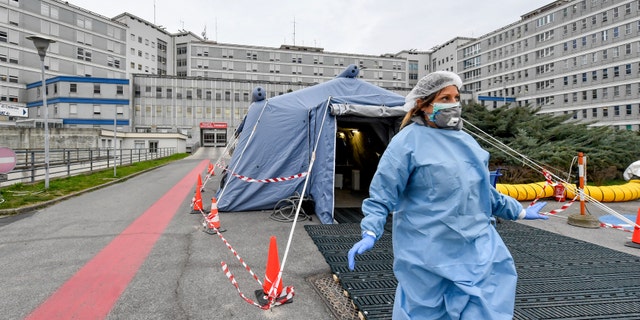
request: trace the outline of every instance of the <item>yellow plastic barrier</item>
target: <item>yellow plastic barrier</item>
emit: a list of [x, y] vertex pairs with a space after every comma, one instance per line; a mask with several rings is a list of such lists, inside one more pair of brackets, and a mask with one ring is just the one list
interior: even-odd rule
[[[640, 199], [640, 180], [632, 180], [623, 185], [605, 186], [585, 186], [585, 194], [597, 201], [602, 202], [620, 202], [636, 200]], [[497, 184], [496, 189], [501, 193], [512, 197], [520, 201], [530, 201], [539, 198], [545, 198], [554, 197], [554, 188], [549, 185], [545, 187], [545, 182], [527, 184]], [[569, 186], [565, 184], [566, 196], [567, 199], [574, 199], [576, 190], [575, 185]]]

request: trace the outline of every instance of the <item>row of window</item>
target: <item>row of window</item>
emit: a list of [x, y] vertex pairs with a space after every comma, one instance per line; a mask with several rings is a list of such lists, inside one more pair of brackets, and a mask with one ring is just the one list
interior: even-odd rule
[[[246, 51], [246, 56], [248, 60], [278, 62], [282, 61], [281, 56], [290, 57], [292, 63], [298, 64], [317, 65], [324, 65], [326, 59], [329, 65], [333, 59], [333, 66], [343, 66], [350, 63], [358, 65], [362, 68], [379, 69], [387, 68], [393, 70], [404, 70], [406, 62], [400, 61], [364, 60], [360, 58], [355, 58], [350, 62], [343, 57], [336, 57], [308, 54], [288, 53], [261, 51]], [[223, 48], [219, 49], [206, 47], [194, 46], [193, 49], [196, 53], [192, 56], [199, 56], [215, 58], [234, 59], [235, 49], [229, 49]], [[176, 54], [187, 54], [187, 48], [185, 47], [178, 47]], [[209, 55], [211, 48], [214, 53]], [[240, 52], [245, 50], [236, 50]]]
[[[580, 20], [585, 29], [588, 21], [594, 24], [598, 22], [605, 23], [609, 22], [609, 15], [614, 19], [618, 19], [623, 11], [625, 15], [631, 14], [634, 7], [636, 11], [640, 11], [640, 0], [635, 2], [635, 4], [629, 3], [611, 9], [610, 15], [608, 10]], [[517, 39], [528, 32], [528, 24], [524, 24], [494, 35], [487, 38], [487, 43], [489, 47], [500, 42], [510, 42], [513, 38]], [[554, 22], [556, 12], [552, 12], [541, 16], [532, 21], [536, 28], [542, 28]], [[563, 18], [569, 18], [569, 14], [573, 15], [578, 14], [578, 5], [562, 8], [562, 14]], [[580, 2], [580, 7], [582, 11], [588, 10], [586, 0]], [[573, 31], [577, 31], [577, 26], [578, 22], [573, 22], [571, 25]], [[606, 0], [598, 3], [603, 6], [606, 4]], [[546, 40], [546, 36], [543, 35], [539, 40]], [[564, 26], [566, 34], [568, 30], [568, 26]], [[592, 4], [591, 8], [597, 7], [597, 4]], [[523, 16], [524, 19], [530, 18], [530, 16]], [[470, 48], [469, 52], [475, 51]], [[538, 11], [532, 14], [539, 14]]]
[[634, 114], [633, 110], [636, 110], [635, 115], [640, 114], [640, 105], [636, 105], [628, 104], [623, 106], [615, 105], [617, 106], [600, 107], [596, 108], [584, 109], [574, 112], [573, 119], [592, 119], [615, 118], [630, 116], [633, 116]]
[[[52, 87], [53, 89], [53, 94], [58, 94], [58, 83], [54, 83], [46, 85], [47, 95], [49, 94], [49, 88]], [[102, 84], [94, 83], [93, 86], [93, 94], [101, 94], [102, 90]], [[78, 93], [78, 83], [69, 83], [69, 93]], [[116, 95], [124, 95], [124, 85], [115, 85], [116, 89]], [[40, 93], [41, 87], [37, 87], [37, 97], [40, 97]], [[110, 84], [109, 86], [114, 86]]]
[[[574, 69], [580, 65], [585, 66], [591, 63], [597, 65], [602, 61], [609, 59], [611, 55], [613, 59], [621, 57], [621, 52], [626, 56], [633, 55], [633, 43], [628, 43], [621, 46], [613, 47], [585, 54], [579, 57], [573, 57], [563, 60], [565, 70]], [[529, 77], [529, 70], [525, 70], [503, 75], [497, 76], [490, 79], [488, 83], [501, 83], [504, 81], [513, 81], [517, 79], [525, 78]], [[504, 69], [513, 68], [522, 63], [520, 57], [516, 57], [509, 61], [499, 62], [488, 66], [487, 70], [489, 73], [502, 71]], [[534, 67], [535, 75], [540, 75], [548, 73], [553, 73], [555, 70], [555, 63], [552, 62]], [[474, 73], [465, 72], [464, 75], [466, 80], [468, 80], [479, 77], [482, 71]], [[636, 44], [636, 51], [640, 54], [640, 40]], [[626, 70], [630, 69], [631, 65], [625, 65]], [[614, 74], [616, 68], [619, 70], [621, 68], [614, 66]], [[528, 60], [526, 54], [525, 57], [525, 64]], [[607, 71], [604, 71], [605, 75], [605, 80]]]
[[[563, 43], [563, 47], [564, 51], [568, 51], [569, 48], [578, 49], [578, 42], [581, 48], [585, 47], [589, 45], [593, 47], [598, 44], [598, 38], [604, 44], [609, 38], [609, 34], [611, 34], [614, 40], [620, 37], [620, 27], [615, 27], [609, 30], [603, 30], [596, 33], [592, 33], [590, 36], [586, 35], [578, 39], [574, 39]], [[624, 35], [631, 35], [633, 30], [633, 25], [635, 25], [636, 32], [640, 33], [640, 21], [635, 22], [626, 24], [624, 28]], [[589, 38], [592, 41], [589, 44]]]
[[[593, 70], [590, 72], [583, 72], [580, 74], [575, 74], [571, 76], [563, 76], [563, 84], [566, 86], [570, 84], [574, 85], [578, 84], [578, 78], [581, 78], [581, 83], [585, 83], [589, 81], [596, 81], [609, 79], [610, 74], [615, 78], [621, 76], [622, 74], [627, 75], [633, 75], [632, 64], [626, 64], [622, 66], [616, 66], [609, 68], [605, 68], [598, 70]], [[640, 74], [640, 62], [637, 68]], [[609, 73], [609, 70], [613, 72]]]

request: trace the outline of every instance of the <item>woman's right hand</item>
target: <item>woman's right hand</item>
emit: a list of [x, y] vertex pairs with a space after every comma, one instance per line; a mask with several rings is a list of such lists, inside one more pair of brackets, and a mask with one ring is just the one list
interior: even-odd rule
[[376, 241], [376, 238], [364, 232], [362, 240], [358, 242], [349, 250], [348, 255], [348, 267], [352, 272], [355, 268], [355, 254], [361, 254], [372, 249]]

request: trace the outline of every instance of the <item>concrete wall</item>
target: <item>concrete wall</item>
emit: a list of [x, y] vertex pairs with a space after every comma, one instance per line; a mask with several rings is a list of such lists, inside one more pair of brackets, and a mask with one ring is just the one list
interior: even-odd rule
[[[49, 131], [49, 145], [50, 149], [74, 148], [98, 148], [100, 139], [100, 129], [81, 129], [59, 128], [51, 128]], [[14, 149], [44, 149], [44, 128], [28, 128], [12, 127], [10, 128], [0, 128], [0, 146], [7, 147]]]

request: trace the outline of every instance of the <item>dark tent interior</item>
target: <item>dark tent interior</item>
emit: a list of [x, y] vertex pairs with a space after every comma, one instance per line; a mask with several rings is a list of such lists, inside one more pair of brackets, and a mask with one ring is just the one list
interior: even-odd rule
[[398, 131], [401, 118], [380, 118], [350, 117], [337, 117], [337, 127], [335, 156], [336, 162], [336, 188], [350, 191], [355, 194], [366, 195], [372, 178], [377, 168], [380, 158], [391, 139]]

